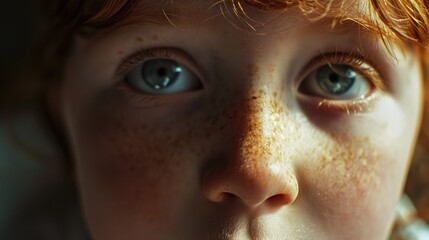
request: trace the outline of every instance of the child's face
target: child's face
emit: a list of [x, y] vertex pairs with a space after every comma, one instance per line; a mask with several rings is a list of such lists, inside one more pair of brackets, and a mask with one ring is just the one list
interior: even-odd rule
[[217, 7], [209, 9], [206, 1], [196, 1], [193, 5], [180, 4], [180, 13], [189, 18], [169, 17], [177, 26], [172, 26], [154, 3], [148, 8], [143, 6], [127, 18], [129, 24], [114, 28], [89, 39], [78, 39], [68, 62], [62, 89], [64, 123], [71, 141], [78, 183], [89, 228], [95, 239], [377, 239], [386, 239], [420, 124], [421, 100], [421, 76], [418, 56], [413, 50], [393, 48], [397, 61], [393, 60], [380, 41], [374, 42], [373, 37], [352, 24], [338, 25], [334, 31], [320, 22], [308, 24], [300, 14], [291, 10], [279, 16], [250, 9], [252, 17], [264, 22], [276, 17], [276, 22], [263, 28], [264, 36], [238, 30], [222, 16], [206, 19], [218, 13]]

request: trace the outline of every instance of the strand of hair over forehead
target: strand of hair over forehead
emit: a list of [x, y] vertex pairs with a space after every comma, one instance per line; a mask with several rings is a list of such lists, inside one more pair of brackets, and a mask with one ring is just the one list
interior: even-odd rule
[[[325, 0], [314, 0], [310, 1], [300, 0], [219, 0], [216, 4], [220, 6], [221, 13], [233, 25], [240, 29], [242, 28], [233, 20], [238, 20], [242, 26], [246, 26], [251, 29], [257, 34], [264, 34], [263, 30], [265, 26], [276, 20], [275, 18], [267, 22], [259, 22], [247, 14], [245, 9], [248, 6], [262, 10], [280, 13], [284, 12], [293, 7], [298, 7], [303, 15], [306, 16], [309, 21], [318, 21], [324, 19], [327, 15], [340, 19], [345, 15], [346, 11], [340, 11], [339, 8], [332, 8], [333, 3], [338, 0], [327, 1]], [[346, 0], [341, 1], [341, 9], [345, 9], [351, 5], [354, 1]], [[286, 29], [280, 29], [277, 31], [283, 31]], [[269, 33], [273, 33], [272, 29]]]
[[427, 45], [429, 36], [429, 10], [428, 12], [429, 1], [425, 0], [424, 1], [418, 0], [382, 0], [384, 1], [371, 0], [374, 9], [377, 13], [378, 17], [396, 33], [402, 37], [414, 41], [420, 41], [420, 43]]
[[[218, 5], [223, 15], [229, 19], [231, 23], [236, 24], [236, 20], [246, 26], [256, 31], [257, 22], [248, 15], [245, 10], [246, 5], [266, 11], [285, 11], [292, 7], [298, 7], [304, 15], [313, 21], [318, 21], [329, 15], [339, 19], [358, 21], [369, 29], [375, 31], [388, 35], [395, 36], [401, 39], [414, 42], [426, 47], [429, 42], [429, 0], [335, 0], [219, 0], [213, 5]], [[138, 0], [107, 0], [103, 1], [96, 0], [92, 1], [85, 1], [92, 3], [83, 8], [90, 13], [80, 23], [94, 25], [107, 26], [127, 15], [138, 4]], [[364, 19], [365, 15], [357, 16], [362, 18], [348, 19], [347, 14], [349, 9], [354, 6], [363, 7], [373, 16], [369, 16], [378, 24], [371, 24]], [[180, 2], [173, 0], [162, 0], [159, 4], [168, 4], [173, 3], [177, 4]], [[82, 0], [76, 0], [68, 2], [82, 2]], [[98, 10], [94, 10], [94, 5], [98, 6]]]
[[[429, 4], [429, 0], [384, 0], [380, 1], [374, 0], [361, 1], [355, 0], [263, 0], [224, 0], [221, 2], [230, 2], [234, 9], [238, 9], [241, 11], [234, 11], [237, 15], [241, 12], [244, 13], [243, 7], [238, 7], [243, 3], [264, 10], [284, 10], [297, 5], [301, 11], [309, 20], [314, 21], [322, 20], [327, 16], [331, 16], [337, 19], [357, 21], [363, 26], [371, 30], [384, 34], [385, 37], [391, 35], [420, 44], [427, 49], [429, 42], [429, 13], [428, 8]], [[354, 19], [347, 16], [349, 10], [355, 8], [365, 8], [370, 16], [361, 15]], [[371, 20], [378, 24], [371, 24]]]

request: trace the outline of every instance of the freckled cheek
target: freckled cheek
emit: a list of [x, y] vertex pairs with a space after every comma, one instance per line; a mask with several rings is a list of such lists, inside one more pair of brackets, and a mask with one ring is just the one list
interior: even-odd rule
[[[388, 229], [393, 216], [396, 204], [401, 191], [401, 181], [405, 174], [406, 156], [391, 153], [391, 148], [370, 142], [367, 138], [355, 138], [351, 141], [347, 140], [337, 142], [327, 139], [323, 147], [313, 150], [313, 158], [309, 162], [307, 170], [310, 174], [304, 176], [301, 183], [300, 194], [304, 194], [303, 198], [310, 203], [312, 217], [317, 218], [323, 229], [336, 229], [334, 234], [342, 234], [352, 236], [364, 236], [368, 239], [373, 239], [373, 236], [379, 236]], [[337, 227], [340, 223], [347, 232], [342, 233]], [[350, 229], [357, 229], [355, 233]]]
[[374, 204], [375, 201], [386, 201], [382, 198], [385, 193], [391, 191], [386, 189], [386, 183], [390, 184], [388, 179], [394, 169], [389, 169], [389, 165], [392, 162], [389, 156], [383, 155], [381, 150], [368, 143], [367, 138], [350, 141], [331, 142], [325, 146], [314, 151], [315, 154], [311, 161], [309, 175], [306, 175], [305, 180], [306, 191], [310, 196], [308, 198], [312, 205], [319, 209], [321, 219], [330, 219], [326, 222], [335, 222], [334, 218], [339, 221], [362, 218], [368, 218], [381, 209], [375, 209], [378, 205]]
[[149, 220], [156, 224], [156, 220], [171, 219], [185, 193], [193, 168], [188, 166], [194, 159], [187, 151], [182, 141], [183, 133], [179, 132], [173, 133], [153, 133], [154, 129], [149, 126], [142, 125], [134, 127], [130, 127], [125, 124], [109, 122], [100, 126], [94, 131], [82, 135], [82, 139], [79, 140], [81, 148], [78, 173], [82, 179], [81, 183], [90, 208], [99, 209], [98, 215], [108, 214], [112, 209], [116, 209], [118, 216], [123, 215], [123, 219], [131, 219], [132, 216]]

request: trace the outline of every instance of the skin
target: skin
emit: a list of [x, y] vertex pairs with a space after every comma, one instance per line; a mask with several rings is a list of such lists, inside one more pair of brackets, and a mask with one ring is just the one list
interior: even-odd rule
[[[281, 15], [276, 22], [265, 27], [266, 32], [275, 32], [261, 36], [238, 30], [222, 16], [206, 19], [218, 12], [200, 1], [187, 10], [198, 24], [184, 21], [174, 27], [164, 21], [154, 24], [144, 20], [141, 5], [128, 19], [128, 24], [113, 27], [90, 38], [78, 38], [68, 61], [61, 89], [60, 112], [65, 130], [70, 140], [78, 185], [89, 230], [95, 240], [134, 239], [387, 239], [420, 124], [421, 104], [421, 76], [418, 54], [411, 49], [392, 48], [397, 60], [393, 60], [380, 41], [360, 32], [355, 26], [331, 30], [320, 23], [306, 24], [304, 17], [292, 10]], [[352, 51], [357, 47], [378, 66], [376, 70], [386, 84], [385, 89], [374, 87], [371, 97], [356, 104], [351, 99], [343, 101], [328, 101], [300, 92], [299, 85], [304, 76], [316, 69], [306, 67], [313, 58], [333, 48], [342, 52]], [[197, 75], [203, 87], [195, 90], [162, 95], [156, 95], [135, 91], [123, 78], [138, 65], [117, 71], [123, 59], [140, 50], [155, 47], [175, 48], [169, 56], [185, 66]], [[273, 15], [250, 8], [250, 14], [259, 20], [268, 21]]]

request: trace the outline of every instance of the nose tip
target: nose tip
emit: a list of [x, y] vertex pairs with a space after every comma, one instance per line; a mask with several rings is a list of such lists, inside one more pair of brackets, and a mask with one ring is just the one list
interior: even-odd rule
[[262, 205], [272, 207], [279, 207], [293, 203], [298, 196], [298, 183], [293, 166], [293, 159], [287, 158], [292, 148], [287, 144], [285, 139], [292, 139], [296, 137], [296, 133], [285, 127], [293, 123], [287, 116], [276, 99], [271, 98], [272, 94], [263, 91], [257, 96], [246, 98], [236, 108], [237, 115], [234, 119], [230, 129], [229, 135], [225, 135], [223, 147], [225, 159], [225, 165], [204, 173], [203, 186], [203, 194], [210, 201], [220, 203], [232, 200], [239, 200], [250, 209]]
[[206, 175], [203, 182], [203, 195], [209, 200], [216, 203], [224, 203], [238, 200], [249, 208], [256, 208], [262, 205], [272, 208], [276, 208], [293, 203], [298, 195], [298, 185], [297, 180], [293, 171], [284, 167], [280, 167], [276, 165], [270, 165], [265, 167], [256, 169], [252, 167], [247, 166], [236, 168], [232, 167], [211, 172]]

